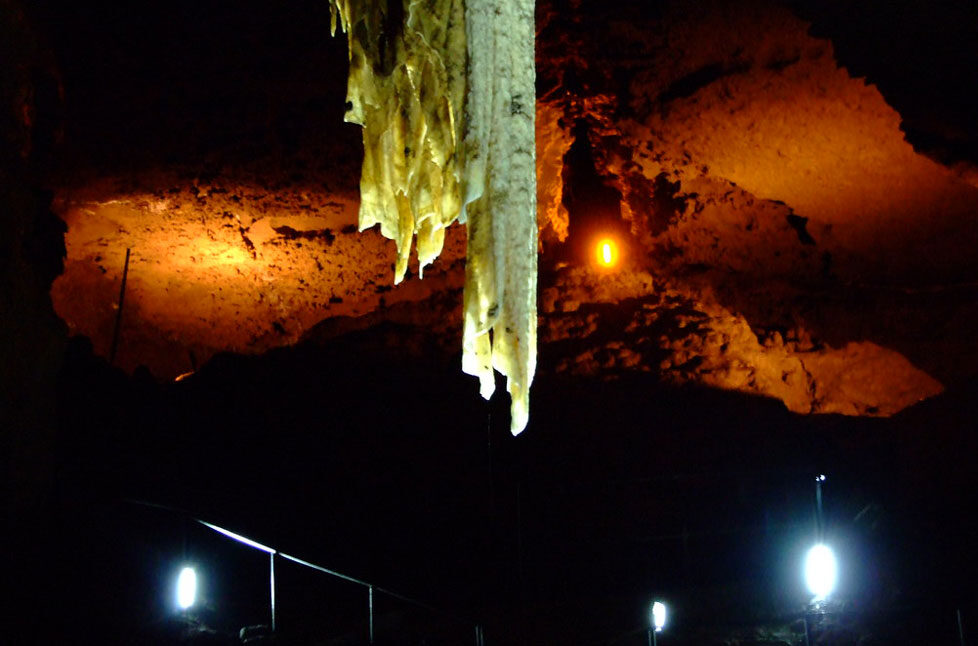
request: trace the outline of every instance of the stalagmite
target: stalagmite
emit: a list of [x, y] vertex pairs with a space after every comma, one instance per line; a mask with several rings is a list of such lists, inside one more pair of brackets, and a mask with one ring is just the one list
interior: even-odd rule
[[338, 21], [348, 36], [350, 57], [347, 121], [363, 125], [364, 159], [361, 180], [360, 230], [379, 224], [382, 233], [397, 243], [394, 283], [403, 280], [415, 236], [420, 271], [441, 253], [445, 228], [457, 220], [467, 225], [468, 248], [464, 296], [463, 371], [479, 377], [482, 395], [488, 399], [494, 390], [493, 367], [507, 377], [511, 401], [511, 430], [515, 435], [524, 429], [528, 420], [529, 390], [535, 369], [537, 244], [534, 125], [535, 89], [533, 0], [331, 0], [334, 33]]

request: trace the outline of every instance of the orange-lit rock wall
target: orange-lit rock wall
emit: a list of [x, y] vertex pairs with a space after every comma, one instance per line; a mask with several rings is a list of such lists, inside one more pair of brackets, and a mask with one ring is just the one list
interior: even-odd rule
[[[839, 66], [830, 40], [810, 36], [808, 24], [774, 3], [670, 3], [659, 13], [634, 2], [607, 16], [595, 3], [571, 3], [559, 12], [542, 2], [538, 18], [537, 168], [540, 239], [540, 376], [560, 372], [612, 380], [633, 370], [673, 383], [695, 383], [776, 398], [793, 411], [888, 416], [974, 373], [978, 352], [969, 324], [978, 311], [975, 287], [978, 198], [967, 164], [951, 170], [914, 151], [900, 129], [900, 117], [876, 87]], [[133, 248], [118, 362], [129, 369], [143, 363], [159, 376], [174, 377], [218, 351], [260, 352], [301, 338], [393, 319], [431, 324], [458, 319], [458, 292], [463, 280], [464, 230], [454, 226], [444, 253], [420, 282], [415, 276], [393, 289], [394, 246], [374, 232], [355, 233], [358, 140], [346, 132], [301, 180], [292, 179], [289, 159], [257, 158], [249, 170], [206, 173], [194, 166], [102, 174], [97, 180], [66, 182], [55, 205], [69, 227], [67, 269], [51, 291], [59, 314], [107, 355], [126, 247]], [[587, 248], [599, 220], [574, 200], [573, 145], [587, 145], [595, 174], [612, 190], [622, 232], [623, 264], [603, 271], [574, 249]]]
[[444, 258], [420, 281], [415, 277], [392, 290], [394, 244], [375, 231], [356, 233], [357, 200], [354, 193], [328, 192], [316, 185], [264, 186], [224, 177], [208, 183], [183, 180], [163, 172], [143, 175], [137, 187], [107, 181], [64, 194], [58, 204], [69, 228], [67, 266], [51, 290], [58, 312], [75, 331], [91, 336], [97, 351], [107, 356], [114, 326], [126, 248], [132, 248], [118, 352], [119, 365], [130, 370], [143, 363], [159, 376], [172, 377], [191, 370], [219, 350], [252, 353], [296, 342], [302, 334], [324, 318], [361, 315], [383, 305], [426, 297], [434, 291], [461, 287], [460, 272], [445, 272], [464, 258], [464, 229], [451, 228]]
[[563, 198], [563, 178], [564, 158], [572, 143], [572, 138], [566, 126], [560, 124], [564, 111], [549, 103], [542, 101], [537, 101], [535, 126], [536, 132], [537, 199], [541, 249], [550, 243], [559, 243], [566, 240], [568, 233], [568, 214]]
[[[832, 253], [832, 269], [845, 279], [907, 284], [974, 278], [975, 266], [967, 244], [947, 244], [950, 238], [978, 241], [974, 222], [978, 192], [945, 168], [912, 150], [900, 129], [900, 115], [886, 103], [877, 88], [851, 76], [834, 61], [832, 43], [807, 36], [807, 25], [781, 9], [754, 10], [730, 7], [709, 11], [687, 11], [674, 16], [666, 51], [683, 53], [682, 59], [665, 53], [652, 57], [632, 78], [630, 102], [635, 115], [621, 124], [624, 139], [643, 175], [654, 178], [660, 171], [687, 182], [703, 176], [724, 180], [767, 202], [784, 202], [796, 216], [808, 219], [808, 232], [822, 253]], [[646, 32], [633, 37], [648, 39]]]
[[[888, 415], [942, 390], [941, 380], [966, 375], [975, 358], [975, 345], [961, 322], [976, 310], [971, 252], [977, 237], [978, 194], [956, 173], [913, 151], [900, 128], [900, 118], [876, 88], [837, 65], [831, 42], [808, 36], [808, 25], [775, 3], [671, 3], [659, 16], [635, 7], [604, 23], [587, 14], [545, 17], [553, 39], [542, 74], [563, 84], [570, 75], [580, 88], [576, 97], [548, 88], [546, 100], [566, 111], [565, 121], [586, 124], [597, 172], [621, 194], [621, 214], [630, 224], [633, 262], [650, 275], [648, 293], [614, 295], [615, 276], [562, 278], [565, 297], [543, 300], [548, 316], [563, 320], [551, 340], [589, 339], [575, 344], [577, 355], [560, 360], [559, 370], [613, 376], [620, 370], [653, 370], [669, 381], [700, 383], [776, 397], [793, 411]], [[948, 345], [930, 333], [936, 328], [950, 331], [964, 356], [946, 352]], [[617, 306], [588, 309], [597, 290]]]

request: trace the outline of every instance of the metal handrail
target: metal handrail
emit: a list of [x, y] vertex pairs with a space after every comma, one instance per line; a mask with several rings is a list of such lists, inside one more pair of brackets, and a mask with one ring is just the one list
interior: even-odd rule
[[124, 502], [136, 505], [158, 509], [184, 516], [226, 537], [252, 548], [269, 554], [270, 606], [272, 631], [276, 632], [275, 581], [275, 557], [277, 556], [308, 568], [368, 588], [369, 643], [374, 644], [374, 591], [381, 593], [435, 613], [444, 615], [466, 623], [474, 623], [477, 646], [484, 644], [484, 631], [481, 625], [419, 600], [355, 577], [350, 576], [293, 555], [287, 554], [273, 547], [265, 545], [235, 532], [198, 518], [189, 512], [164, 505], [140, 500], [128, 499]]

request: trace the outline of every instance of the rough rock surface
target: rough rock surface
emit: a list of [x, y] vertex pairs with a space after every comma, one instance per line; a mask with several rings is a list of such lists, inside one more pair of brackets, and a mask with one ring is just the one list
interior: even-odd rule
[[[541, 56], [546, 101], [565, 110], [568, 121], [588, 138], [596, 172], [620, 195], [619, 213], [630, 224], [632, 261], [678, 292], [700, 314], [681, 319], [679, 328], [690, 330], [658, 367], [664, 376], [778, 396], [790, 409], [885, 415], [941, 390], [941, 383], [972, 374], [976, 344], [962, 322], [976, 311], [972, 250], [977, 234], [978, 193], [957, 173], [913, 151], [900, 130], [900, 118], [872, 84], [851, 77], [834, 59], [831, 41], [810, 37], [809, 25], [776, 3], [669, 3], [659, 12], [628, 3], [614, 19], [600, 22], [597, 3], [556, 3], [557, 10], [543, 17], [546, 55]], [[616, 339], [632, 352], [630, 341]]]
[[[941, 385], [897, 353], [870, 342], [850, 343], [840, 348], [814, 343], [810, 338], [793, 336], [784, 339], [779, 332], [759, 337], [742, 316], [721, 306], [709, 292], [697, 293], [672, 280], [658, 280], [645, 271], [620, 272], [612, 276], [600, 276], [589, 270], [566, 270], [558, 285], [543, 291], [542, 340], [550, 345], [556, 371], [582, 375], [599, 375], [611, 381], [630, 371], [657, 372], [664, 381], [678, 384], [691, 382], [780, 399], [790, 411], [801, 413], [839, 413], [851, 415], [889, 415], [941, 391]], [[900, 382], [889, 381], [884, 375], [900, 375]]]
[[[869, 80], [855, 78], [835, 59], [832, 41], [811, 35], [810, 25], [778, 3], [629, 3], [567, 1], [538, 4], [537, 178], [541, 239], [540, 370], [613, 379], [624, 371], [652, 372], [668, 382], [694, 382], [777, 398], [793, 411], [888, 416], [974, 373], [978, 351], [968, 323], [978, 311], [977, 267], [972, 251], [978, 239], [978, 189], [967, 181], [973, 167], [958, 159], [954, 171], [914, 151], [901, 130], [900, 116]], [[206, 156], [176, 155], [178, 161], [72, 172], [60, 186], [56, 207], [69, 226], [67, 268], [52, 292], [58, 311], [74, 331], [91, 336], [98, 351], [108, 352], [126, 246], [134, 249], [118, 361], [127, 369], [145, 363], [159, 376], [173, 378], [218, 351], [259, 352], [306, 337], [323, 340], [382, 320], [440, 325], [449, 340], [463, 274], [464, 231], [453, 228], [445, 255], [419, 279], [390, 288], [395, 249], [373, 232], [355, 234], [357, 133], [339, 125], [343, 87], [332, 80], [327, 92], [296, 84], [271, 103], [279, 113], [295, 109], [301, 135], [278, 145], [282, 129], [264, 129], [248, 113], [225, 134], [237, 144], [213, 143], [194, 129], [187, 133], [186, 149], [206, 148]], [[612, 231], [623, 247], [623, 263], [614, 271], [600, 271], [589, 263], [594, 235]], [[342, 78], [345, 67], [342, 44], [315, 59]], [[328, 118], [309, 110], [335, 101]]]
[[420, 280], [415, 276], [393, 290], [391, 286], [396, 249], [375, 230], [356, 233], [357, 194], [338, 185], [328, 192], [321, 183], [271, 185], [256, 177], [243, 180], [225, 175], [207, 182], [160, 171], [135, 178], [124, 188], [113, 182], [91, 184], [63, 195], [58, 204], [68, 227], [68, 264], [51, 291], [59, 313], [75, 331], [91, 336], [99, 353], [109, 352], [127, 247], [132, 249], [117, 359], [127, 370], [144, 363], [160, 376], [169, 377], [193, 370], [216, 351], [259, 352], [298, 340], [302, 333], [324, 318], [361, 315], [378, 307], [430, 295], [432, 291], [461, 287], [461, 272], [450, 270], [464, 259], [464, 228], [450, 228], [444, 257]]

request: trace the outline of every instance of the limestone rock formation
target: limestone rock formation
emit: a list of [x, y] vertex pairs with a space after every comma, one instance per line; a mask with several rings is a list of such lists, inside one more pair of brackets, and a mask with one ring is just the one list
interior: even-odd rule
[[[540, 370], [607, 379], [638, 370], [670, 383], [697, 383], [777, 398], [793, 411], [887, 416], [974, 374], [978, 351], [970, 323], [978, 312], [975, 248], [978, 189], [970, 182], [974, 164], [959, 156], [951, 168], [913, 149], [901, 128], [901, 116], [871, 79], [858, 78], [844, 66], [824, 29], [817, 32], [787, 5], [775, 2], [660, 3], [557, 0], [538, 4], [536, 140], [538, 221], [540, 236]], [[236, 146], [212, 144], [205, 133], [189, 130], [173, 161], [81, 168], [62, 180], [54, 206], [68, 223], [68, 267], [53, 289], [56, 308], [74, 332], [87, 334], [106, 353], [126, 246], [134, 250], [119, 362], [129, 369], [144, 363], [161, 377], [174, 377], [220, 351], [257, 352], [304, 338], [324, 338], [387, 319], [410, 322], [456, 321], [460, 313], [445, 294], [457, 293], [464, 280], [464, 229], [449, 227], [444, 251], [419, 280], [415, 266], [397, 288], [386, 284], [398, 256], [392, 244], [373, 234], [355, 236], [359, 135], [353, 127], [339, 126], [346, 59], [343, 47], [317, 53], [309, 68], [337, 70], [322, 89], [311, 80], [275, 95], [279, 112], [294, 109], [302, 136], [282, 142], [277, 130], [245, 127], [259, 118], [243, 117]], [[610, 231], [620, 240], [623, 262], [613, 271], [591, 265], [594, 237]]]
[[[900, 129], [900, 118], [875, 87], [848, 74], [833, 57], [832, 43], [809, 35], [809, 25], [775, 3], [668, 3], [660, 14], [632, 5], [615, 20], [597, 21], [601, 9], [590, 3], [575, 3], [577, 14], [558, 8], [545, 18], [551, 44], [541, 62], [541, 76], [553, 81], [543, 100], [586, 135], [597, 174], [620, 195], [619, 213], [629, 224], [634, 265], [647, 271], [674, 297], [677, 337], [653, 343], [663, 357], [657, 368], [665, 379], [688, 380], [778, 397], [793, 411], [888, 415], [941, 390], [941, 381], [973, 372], [975, 344], [958, 322], [976, 309], [972, 249], [978, 240], [978, 193], [955, 172], [912, 150]], [[600, 374], [621, 361], [594, 361], [594, 350], [563, 366], [571, 370]], [[934, 325], [953, 331], [960, 354], [940, 352], [930, 332]], [[626, 364], [650, 366], [633, 355], [643, 339], [614, 338]], [[649, 328], [656, 317], [647, 315], [630, 328]], [[586, 303], [587, 295], [568, 299]]]

